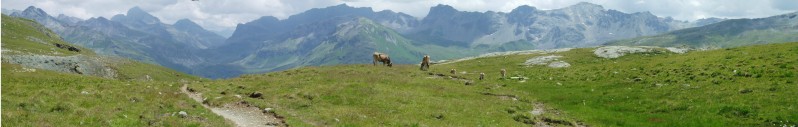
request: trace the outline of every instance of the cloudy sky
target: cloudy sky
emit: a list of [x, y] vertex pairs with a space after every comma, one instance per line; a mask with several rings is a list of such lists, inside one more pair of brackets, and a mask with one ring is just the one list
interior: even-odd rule
[[29, 6], [35, 6], [43, 9], [51, 15], [63, 14], [84, 19], [101, 16], [108, 17], [118, 14], [123, 14], [130, 8], [137, 6], [151, 13], [166, 23], [170, 24], [180, 19], [187, 18], [193, 20], [207, 29], [220, 33], [231, 32], [237, 24], [247, 22], [263, 16], [273, 16], [283, 19], [291, 15], [299, 13], [312, 8], [320, 8], [345, 3], [350, 6], [361, 7], [372, 7], [375, 11], [390, 10], [406, 13], [419, 18], [423, 18], [432, 6], [439, 4], [450, 5], [459, 10], [466, 11], [494, 11], [507, 12], [521, 5], [528, 5], [545, 10], [562, 8], [584, 1], [601, 5], [606, 9], [615, 9], [626, 13], [648, 11], [660, 17], [672, 17], [679, 20], [694, 20], [709, 17], [732, 18], [756, 18], [798, 11], [798, 0], [594, 0], [590, 1], [586, 0], [201, 0], [197, 1], [185, 0], [2, 0], [2, 8], [22, 10]]

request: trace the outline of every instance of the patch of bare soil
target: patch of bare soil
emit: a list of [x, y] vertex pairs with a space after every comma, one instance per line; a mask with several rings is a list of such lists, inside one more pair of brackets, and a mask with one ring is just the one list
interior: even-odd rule
[[[206, 108], [211, 110], [213, 113], [217, 114], [234, 123], [239, 127], [270, 127], [287, 126], [281, 117], [272, 112], [262, 110], [257, 107], [252, 106], [245, 102], [236, 103], [226, 104], [221, 107], [212, 107], [208, 105], [203, 103], [202, 106]], [[183, 85], [180, 90], [194, 100], [201, 103], [203, 102], [202, 94], [190, 89], [189, 89], [187, 85]]]

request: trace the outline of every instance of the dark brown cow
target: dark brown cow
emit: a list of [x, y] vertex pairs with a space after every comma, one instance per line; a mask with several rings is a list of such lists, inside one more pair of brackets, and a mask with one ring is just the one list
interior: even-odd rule
[[430, 63], [430, 57], [428, 55], [424, 55], [424, 56], [422, 60], [420, 69], [424, 71], [427, 71], [429, 69]]
[[375, 67], [377, 62], [382, 62], [384, 66], [385, 65], [387, 64], [387, 66], [392, 67], [392, 63], [389, 56], [387, 54], [376, 52], [374, 52], [373, 57], [374, 61], [373, 59], [373, 65], [374, 63]]

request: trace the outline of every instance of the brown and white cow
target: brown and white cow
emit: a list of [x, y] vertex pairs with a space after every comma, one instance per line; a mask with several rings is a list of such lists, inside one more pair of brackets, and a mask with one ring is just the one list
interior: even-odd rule
[[376, 52], [374, 52], [373, 57], [374, 61], [373, 59], [373, 63], [375, 67], [377, 62], [382, 62], [384, 66], [385, 65], [387, 64], [387, 66], [392, 67], [392, 63], [389, 56], [387, 54]]
[[425, 71], [429, 69], [430, 63], [430, 56], [426, 55], [425, 54], [422, 60], [420, 70], [421, 70]]

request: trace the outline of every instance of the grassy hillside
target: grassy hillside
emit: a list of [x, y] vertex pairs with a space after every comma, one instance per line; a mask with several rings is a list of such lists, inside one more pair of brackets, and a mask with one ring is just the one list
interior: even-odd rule
[[557, 69], [543, 66], [525, 67], [517, 65], [536, 55], [525, 55], [485, 58], [436, 67], [440, 71], [450, 68], [461, 68], [470, 71], [485, 71], [493, 74], [501, 68], [507, 68], [510, 74], [528, 77], [532, 80], [524, 83], [503, 80], [496, 83], [506, 83], [511, 88], [529, 95], [523, 96], [562, 110], [573, 119], [584, 120], [588, 125], [609, 126], [755, 126], [794, 125], [798, 124], [798, 99], [789, 96], [798, 94], [798, 60], [792, 58], [798, 58], [798, 43], [762, 45], [709, 51], [698, 51], [685, 54], [659, 53], [648, 53], [634, 54], [614, 59], [599, 58], [592, 54], [593, 49], [577, 49], [567, 52], [555, 53], [564, 57], [559, 59], [570, 63], [572, 67]]
[[[47, 55], [64, 56], [81, 54], [84, 55], [94, 55], [94, 52], [82, 47], [77, 47], [69, 43], [65, 42], [55, 33], [34, 21], [22, 18], [11, 17], [6, 15], [2, 15], [3, 22], [2, 23], [2, 38], [3, 42], [2, 45], [5, 50], [12, 50], [37, 54]], [[82, 52], [74, 52], [67, 49], [54, 46], [55, 44], [64, 45], [78, 48]], [[19, 52], [12, 52], [4, 50], [3, 54], [19, 54]]]
[[[109, 58], [95, 55], [92, 51], [81, 47], [76, 47], [64, 42], [55, 34], [33, 21], [3, 15], [2, 26], [2, 48], [3, 52], [2, 75], [2, 118], [3, 126], [155, 126], [231, 126], [222, 118], [201, 107], [198, 103], [181, 94], [179, 90], [180, 85], [193, 83], [204, 80], [199, 78], [157, 66], [118, 58]], [[113, 78], [105, 78], [76, 74], [63, 73], [8, 63], [7, 59], [20, 56], [56, 56], [60, 57], [75, 56], [83, 56], [93, 59], [98, 59], [104, 65], [117, 73]], [[78, 52], [72, 51], [55, 46], [55, 44], [71, 46], [81, 50]], [[182, 119], [175, 114], [181, 111], [188, 112], [188, 117]]]
[[[391, 68], [366, 65], [350, 65], [309, 67], [265, 74], [251, 75], [190, 86], [204, 92], [210, 103], [217, 105], [244, 101], [262, 108], [274, 108], [278, 114], [285, 116], [289, 125], [346, 126], [524, 126], [524, 122], [563, 125], [585, 124], [592, 126], [769, 126], [798, 125], [798, 99], [791, 96], [798, 94], [798, 59], [798, 43], [785, 43], [676, 54], [660, 50], [655, 52], [631, 54], [619, 58], [611, 59], [596, 57], [590, 48], [550, 54], [563, 56], [560, 60], [570, 63], [572, 67], [562, 68], [551, 68], [544, 66], [523, 66], [518, 64], [542, 54], [516, 55], [481, 58], [450, 64], [432, 65], [432, 71], [426, 72], [419, 71], [417, 66], [401, 65]], [[475, 80], [472, 85], [465, 85], [464, 81], [448, 79], [450, 69], [457, 69], [459, 73], [454, 76]], [[530, 78], [524, 81], [508, 79], [503, 80], [498, 77], [500, 69], [508, 69], [508, 76]], [[254, 92], [264, 93], [263, 99], [245, 97]], [[487, 73], [486, 80], [476, 80], [480, 72]], [[530, 113], [541, 108], [547, 111], [541, 115]], [[428, 75], [430, 73], [446, 75], [442, 77]], [[245, 96], [242, 100], [234, 96]]]
[[[471, 125], [510, 126], [523, 126], [524, 123], [514, 121], [513, 117], [522, 117], [527, 112], [532, 110], [533, 104], [527, 100], [515, 101], [509, 98], [503, 99], [499, 96], [484, 95], [484, 93], [503, 94], [513, 91], [498, 84], [466, 85], [461, 81], [435, 77], [419, 71], [415, 66], [403, 65], [391, 68], [379, 66], [365, 65], [342, 65], [338, 66], [309, 67], [259, 75], [246, 75], [238, 78], [207, 83], [208, 84], [190, 86], [203, 93], [206, 98], [214, 98], [208, 102], [215, 105], [244, 101], [262, 108], [275, 108], [277, 113], [285, 117], [288, 125], [311, 126], [448, 126]], [[252, 92], [259, 92], [264, 94], [264, 98], [245, 98]], [[236, 98], [235, 95], [246, 96], [242, 99]], [[507, 112], [519, 112], [515, 114]]]

